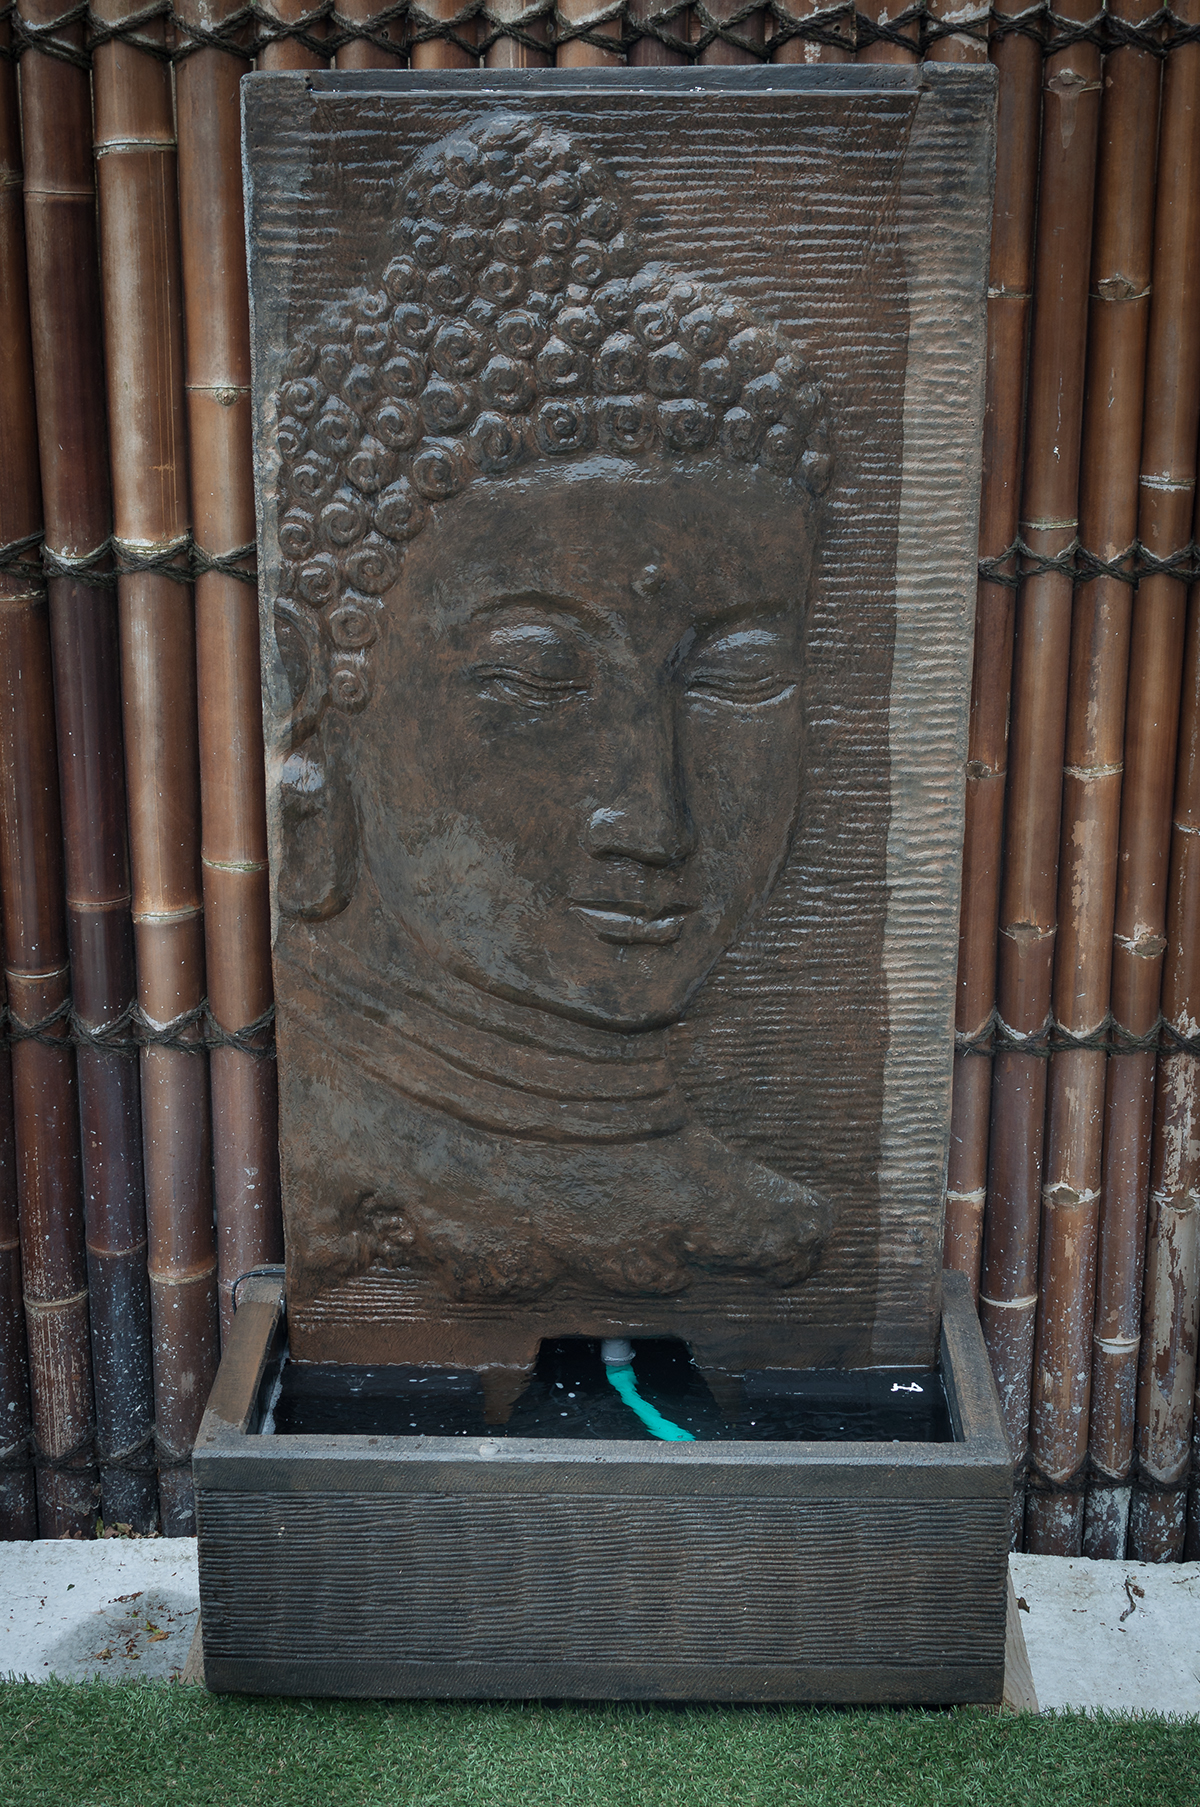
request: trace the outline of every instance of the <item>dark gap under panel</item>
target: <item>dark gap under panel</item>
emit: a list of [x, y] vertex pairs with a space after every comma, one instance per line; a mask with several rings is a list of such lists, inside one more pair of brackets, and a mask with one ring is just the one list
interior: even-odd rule
[[[274, 1433], [460, 1436], [656, 1441], [609, 1385], [595, 1339], [557, 1339], [544, 1341], [534, 1375], [505, 1426], [485, 1425], [482, 1385], [474, 1371], [450, 1368], [286, 1363], [274, 1412]], [[726, 1420], [684, 1343], [670, 1339], [635, 1340], [634, 1370], [640, 1395], [697, 1440], [953, 1442], [953, 1433], [943, 1385], [937, 1370], [771, 1370], [745, 1375], [736, 1424]]]

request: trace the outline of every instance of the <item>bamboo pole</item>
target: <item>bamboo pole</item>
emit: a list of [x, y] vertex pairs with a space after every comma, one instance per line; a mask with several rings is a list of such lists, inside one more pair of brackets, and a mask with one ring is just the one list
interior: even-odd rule
[[524, 0], [494, 0], [490, 11], [497, 20], [510, 25], [521, 24], [526, 35], [535, 40], [537, 47], [506, 36], [498, 38], [488, 49], [484, 58], [484, 65], [491, 69], [545, 67], [554, 65], [554, 52], [550, 42], [551, 13], [544, 11], [529, 20], [523, 19], [527, 9]]
[[[37, 1508], [34, 1475], [29, 1448], [31, 1432], [28, 1356], [23, 1312], [10, 1054], [6, 1044], [0, 1051], [0, 1396], [5, 1416], [0, 1422], [0, 1541], [29, 1540], [37, 1537]], [[0, 1004], [7, 1005], [0, 970]]]
[[[1160, 66], [1153, 52], [1129, 45], [1112, 52], [1105, 63], [1088, 329], [1088, 367], [1080, 493], [1080, 543], [1085, 552], [1108, 563], [1130, 553], [1137, 530], [1138, 473], [1149, 301]], [[1082, 1546], [1097, 1242], [1107, 1057], [1103, 1047], [1062, 1050], [1052, 1057], [1042, 1196], [1040, 1273], [1030, 1430], [1031, 1486], [1027, 1501], [1025, 1548], [1039, 1554], [1078, 1555]], [[1132, 588], [1119, 577], [1103, 576], [1076, 588], [1072, 629], [1053, 1000], [1056, 1022], [1073, 1037], [1102, 1037], [1108, 1014]], [[1151, 15], [1156, 0], [1115, 0], [1113, 14], [1134, 23]]]
[[964, 5], [961, 0], [929, 0], [929, 16], [945, 35], [933, 36], [925, 51], [926, 60], [933, 62], [971, 63], [988, 60], [987, 27], [991, 9], [988, 0], [970, 0]]
[[[734, 43], [719, 37], [708, 43], [697, 60], [705, 66], [730, 66], [751, 64], [764, 60], [751, 46], [766, 46], [766, 11], [755, 11], [733, 23], [742, 10], [743, 0], [704, 0], [706, 11], [714, 22], [728, 24], [742, 42]], [[698, 37], [702, 28], [694, 9], [691, 16], [693, 34]]]
[[[1069, 553], [1076, 537], [1084, 367], [1101, 54], [1084, 40], [1048, 56], [1043, 66], [1041, 171], [1021, 528], [1031, 555], [1025, 562], [1015, 624], [1010, 753], [997, 979], [997, 1012], [1017, 1044], [1000, 1048], [994, 1062], [988, 1199], [979, 1300], [980, 1314], [1019, 1476], [1028, 1433], [1037, 1279], [1040, 1188], [1047, 1071], [1045, 1054], [1021, 1049], [1020, 1040], [1044, 1035], [1049, 1018], [1056, 917], [1057, 872], [1073, 580], [1069, 569], [1038, 570], [1035, 561]], [[1064, 19], [1090, 17], [1090, 0], [1064, 0]], [[1023, 1487], [1016, 1487], [1013, 1538], [1021, 1536]]]
[[[1025, 383], [1031, 302], [1041, 114], [1042, 48], [1024, 33], [994, 37], [989, 54], [997, 69], [997, 163], [987, 307], [987, 363], [979, 553], [996, 571], [978, 583], [968, 749], [956, 1016], [957, 1034], [977, 1041], [988, 1036], [996, 999], [997, 932], [1011, 684], [1016, 562], [1009, 552], [1016, 541], [1024, 443]], [[989, 1150], [992, 1059], [981, 1049], [956, 1053], [946, 1202], [944, 1262], [967, 1276], [977, 1300], [981, 1265]]]
[[[41, 1537], [92, 1536], [99, 1494], [94, 1462], [87, 1280], [74, 1063], [67, 1022], [60, 1017], [35, 1039], [17, 1040], [11, 1050], [19, 1224], [34, 1433], [39, 1454], [37, 1481], [38, 1533]], [[3, 584], [0, 624], [0, 878], [4, 904], [4, 959], [14, 1023], [30, 1028], [69, 1006], [69, 965], [62, 895], [62, 857], [49, 632], [45, 597], [40, 588], [21, 591], [10, 576]], [[36, 445], [15, 430], [11, 365], [0, 377], [8, 402], [0, 419], [0, 437], [28, 460], [31, 489], [37, 494]], [[5, 495], [0, 534], [9, 541], [18, 481], [11, 469], [0, 468]], [[5, 334], [11, 332], [12, 314], [5, 312]]]
[[[191, 585], [163, 569], [125, 572], [118, 585], [139, 1004], [154, 1032], [171, 1036], [172, 1045], [147, 1046], [142, 1053], [142, 1106], [161, 1517], [166, 1535], [190, 1535], [194, 1522], [189, 1453], [216, 1367], [217, 1341], [208, 1077], [198, 1013], [204, 997], [204, 949], [200, 886], [195, 622]], [[116, 537], [121, 555], [158, 558], [186, 570], [188, 478], [184, 403], [176, 167], [170, 66], [151, 52], [116, 39], [97, 48], [94, 60], [95, 127]], [[101, 16], [111, 23], [125, 16], [129, 0], [100, 0]], [[164, 43], [163, 24], [155, 19], [141, 29], [153, 44]]]
[[[339, 11], [343, 19], [350, 23], [374, 27], [376, 35], [394, 48], [384, 49], [366, 38], [353, 40], [339, 48], [333, 60], [337, 70], [361, 70], [404, 67], [407, 63], [407, 21], [401, 17], [379, 24], [380, 15], [390, 10], [390, 0], [381, 5], [379, 0], [340, 0]], [[176, 8], [180, 16], [187, 17], [187, 9], [181, 5]], [[237, 10], [231, 6], [225, 9], [227, 13]]]
[[[558, 44], [555, 61], [558, 67], [620, 66], [625, 61], [622, 45], [622, 18], [599, 20], [592, 28], [594, 35], [614, 39], [614, 49], [610, 52], [582, 38], [570, 38]], [[569, 25], [585, 25], [599, 9], [593, 0], [558, 0], [557, 11], [563, 22]]]
[[[231, 52], [201, 47], [177, 65], [176, 88], [192, 514], [200, 558], [244, 554], [255, 539], [248, 302], [240, 162], [239, 84], [245, 61]], [[224, 570], [199, 570], [195, 585], [205, 941], [210, 1010], [219, 1030], [237, 1035], [261, 1020], [272, 1005], [268, 882], [256, 585]], [[210, 1057], [219, 1300], [223, 1337], [232, 1323], [234, 1284], [253, 1265], [282, 1260], [275, 1066], [264, 1054], [270, 1032], [256, 1033], [257, 1052], [231, 1046], [215, 1048]], [[239, 0], [179, 0], [181, 23], [215, 29], [234, 12]]]
[[[860, 41], [855, 60], [860, 63], [909, 64], [919, 60], [920, 25], [916, 19], [898, 28], [899, 43], [885, 38], [865, 43]], [[908, 10], [906, 0], [868, 0], [857, 8], [858, 16], [884, 27]], [[912, 49], [906, 47], [911, 43]]]
[[[423, 38], [410, 19], [410, 66], [416, 70], [473, 68], [478, 66], [478, 57], [465, 47], [478, 41], [478, 19], [469, 17], [454, 27], [458, 42], [443, 36]], [[459, 0], [422, 0], [422, 13], [440, 25], [448, 25], [457, 19], [460, 9]]]
[[[329, 58], [310, 49], [297, 38], [285, 36], [263, 45], [257, 56], [257, 67], [264, 71], [320, 69], [328, 66]], [[264, 0], [264, 10], [279, 26], [288, 27], [307, 19], [306, 35], [315, 42], [326, 38], [328, 29], [326, 17], [309, 18], [319, 7], [308, 0], [275, 0], [267, 7]]]
[[[1186, 1495], [1194, 1404], [1198, 1315], [1200, 1311], [1200, 1063], [1194, 1053], [1182, 1051], [1160, 1057], [1155, 1104], [1136, 1428], [1139, 1482], [1131, 1501], [1129, 1548], [1132, 1559], [1159, 1562], [1180, 1561], [1184, 1548]], [[1175, 794], [1162, 1007], [1166, 1023], [1184, 1038], [1200, 1035], [1200, 584], [1193, 584], [1190, 596]]]
[[[0, 1050], [0, 1397], [4, 1406], [3, 1427], [0, 1431], [0, 1539], [31, 1539], [37, 1537], [37, 1501], [29, 1445], [32, 1430], [28, 1362], [22, 1287], [11, 1059], [6, 1039]], [[9, 359], [19, 359], [23, 351], [20, 332], [21, 305], [21, 168], [15, 71], [8, 59], [0, 59], [0, 380], [7, 379], [0, 391], [0, 421], [5, 420], [7, 392], [19, 403], [24, 394], [19, 362], [10, 370]], [[10, 532], [21, 538], [36, 526], [36, 500], [17, 491], [15, 517], [10, 523], [7, 508], [0, 494], [0, 545], [8, 545]], [[25, 587], [19, 574], [0, 567], [0, 611]], [[0, 50], [8, 51], [11, 43], [11, 24], [0, 19]], [[0, 439], [0, 475], [7, 482], [8, 462]], [[0, 970], [0, 1001], [7, 1021], [7, 990]]]
[[[124, 1025], [135, 991], [120, 694], [117, 606], [106, 545], [111, 525], [89, 80], [87, 69], [32, 46], [22, 62], [22, 104], [27, 165], [26, 218], [41, 468], [47, 547], [63, 563], [101, 561], [76, 577], [52, 572], [48, 579], [66, 862], [67, 918], [76, 1016], [93, 1035]], [[147, 1533], [157, 1528], [158, 1507], [153, 1458], [153, 1404], [138, 1062], [136, 1053], [83, 1044], [77, 1050], [93, 1370], [103, 1519]], [[26, 18], [44, 26], [58, 17], [57, 0], [26, 0]], [[58, 41], [82, 51], [84, 23], [59, 27]]]
[[[685, 52], [648, 35], [638, 38], [628, 52], [628, 65], [638, 67], [661, 67], [686, 65], [689, 59]], [[629, 16], [635, 23], [642, 24], [654, 17], [660, 10], [656, 0], [629, 0]], [[672, 35], [680, 40], [687, 40], [691, 31], [690, 9], [684, 8], [675, 13], [668, 25]]]
[[0, 546], [26, 541], [23, 561], [0, 570], [0, 892], [3, 898], [3, 953], [11, 1015], [16, 1028], [42, 1025], [35, 1036], [14, 1041], [11, 1057], [19, 1227], [33, 1426], [38, 1452], [37, 1490], [38, 1530], [43, 1538], [92, 1534], [98, 1493], [94, 1465], [87, 1287], [74, 1056], [69, 1037], [70, 979], [63, 898], [62, 841], [48, 615], [38, 556], [41, 504], [23, 214], [21, 151], [14, 65], [3, 59], [0, 63]]
[[[1200, 941], [1200, 677], [1200, 584], [1193, 584], [1189, 602], [1189, 629], [1183, 690], [1168, 930], [1169, 947], [1162, 1002], [1163, 1013], [1172, 1028], [1193, 1038], [1200, 1034], [1200, 972], [1196, 971]], [[1171, 1372], [1172, 1356], [1178, 1368], [1192, 1360], [1196, 1384], [1191, 1405], [1190, 1463], [1176, 1483], [1185, 1510], [1181, 1555], [1186, 1562], [1200, 1560], [1200, 1365], [1197, 1361], [1197, 1310], [1193, 1294], [1200, 1291], [1196, 1254], [1191, 1252], [1193, 1299], [1188, 1314], [1185, 1288], [1178, 1289], [1179, 1311], [1174, 1343], [1152, 1331], [1155, 1391], [1139, 1409], [1140, 1419], [1151, 1427], [1143, 1448], [1143, 1474], [1150, 1479], [1173, 1470], [1170, 1445], [1188, 1411], [1178, 1382], [1186, 1376]], [[1191, 1209], [1189, 1222], [1178, 1226], [1182, 1254], [1196, 1238], [1200, 1187], [1196, 1147], [1200, 1067], [1194, 1055], [1167, 1057], [1160, 1065], [1158, 1109], [1164, 1129], [1155, 1132], [1163, 1151], [1162, 1165], [1154, 1168], [1156, 1194], [1169, 1198], [1171, 1209], [1182, 1214], [1184, 1197]], [[1175, 1142], [1176, 1126], [1192, 1131], [1187, 1146]], [[1157, 1279], [1161, 1260], [1155, 1247], [1151, 1254]], [[1162, 1242], [1175, 1240], [1167, 1229]], [[1148, 1519], [1155, 1503], [1151, 1492]], [[1199, 531], [1194, 516], [1193, 541]], [[1171, 1402], [1164, 1413], [1160, 1400]]]
[[[793, 37], [778, 44], [772, 51], [771, 62], [814, 64], [841, 63], [855, 60], [851, 45], [853, 18], [852, 12], [844, 21], [845, 42], [838, 44]], [[820, 0], [793, 0], [788, 10], [798, 22], [824, 10]]]
[[[1190, 43], [1172, 51], [1164, 73], [1139, 503], [1138, 537], [1150, 553], [1162, 559], [1187, 546], [1191, 528], [1200, 404], [1200, 44]], [[1143, 577], [1133, 606], [1111, 985], [1111, 1011], [1119, 1032], [1134, 1039], [1153, 1035], [1159, 1010], [1186, 599], [1186, 583], [1162, 573]], [[1094, 1333], [1089, 1457], [1098, 1479], [1089, 1491], [1085, 1514], [1084, 1555], [1120, 1559], [1126, 1549], [1156, 1056], [1148, 1047], [1111, 1058], [1107, 1071], [1103, 1184]], [[1200, 2], [1188, 0], [1184, 17], [1200, 23]]]

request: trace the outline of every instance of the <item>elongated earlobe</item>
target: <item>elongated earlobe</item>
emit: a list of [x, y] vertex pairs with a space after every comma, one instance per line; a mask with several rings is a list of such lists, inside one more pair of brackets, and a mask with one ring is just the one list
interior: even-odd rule
[[282, 851], [277, 896], [282, 913], [312, 921], [328, 920], [346, 908], [353, 894], [358, 870], [358, 837], [354, 803], [346, 777], [341, 741], [329, 704], [340, 710], [361, 707], [357, 694], [339, 695], [339, 683], [346, 690], [347, 673], [339, 669], [331, 675], [328, 650], [318, 622], [285, 600], [276, 606], [276, 645], [293, 699], [291, 713], [282, 725], [282, 745], [288, 748], [280, 769], [279, 800]]
[[315, 922], [330, 919], [346, 908], [354, 892], [358, 868], [358, 836], [353, 799], [337, 753], [325, 745], [325, 736], [319, 731], [285, 760], [279, 784], [283, 854], [277, 894], [281, 912]]

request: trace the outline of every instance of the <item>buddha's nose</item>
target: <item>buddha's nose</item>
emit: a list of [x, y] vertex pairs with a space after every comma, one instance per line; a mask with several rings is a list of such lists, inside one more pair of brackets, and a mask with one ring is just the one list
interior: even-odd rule
[[628, 723], [613, 767], [610, 794], [597, 804], [588, 819], [585, 836], [586, 849], [596, 859], [627, 859], [652, 867], [678, 866], [696, 850], [696, 834], [680, 772], [673, 712], [669, 704], [640, 710], [637, 720]]

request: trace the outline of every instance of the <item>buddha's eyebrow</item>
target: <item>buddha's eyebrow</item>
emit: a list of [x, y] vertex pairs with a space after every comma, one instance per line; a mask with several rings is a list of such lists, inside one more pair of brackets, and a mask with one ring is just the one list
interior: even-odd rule
[[675, 650], [674, 663], [696, 656], [734, 636], [744, 637], [757, 632], [763, 636], [762, 642], [783, 640], [796, 621], [796, 611], [788, 604], [774, 600], [750, 599], [701, 614], [690, 629], [684, 634]]
[[674, 650], [671, 663], [676, 670], [688, 659], [701, 657], [724, 640], [735, 636], [746, 640], [756, 634], [761, 636], [760, 644], [783, 641], [788, 624], [795, 621], [795, 610], [786, 603], [755, 598], [720, 607], [700, 616], [681, 638]]
[[706, 633], [699, 638], [697, 645], [701, 651], [710, 647], [728, 645], [736, 648], [777, 647], [785, 637], [781, 631], [781, 623], [776, 620], [771, 622], [724, 624], [714, 633]]
[[486, 598], [470, 611], [469, 618], [473, 623], [512, 614], [532, 613], [544, 616], [566, 616], [578, 621], [593, 631], [611, 635], [614, 624], [609, 614], [589, 603], [586, 599], [557, 592], [545, 592], [537, 590], [525, 590]]

